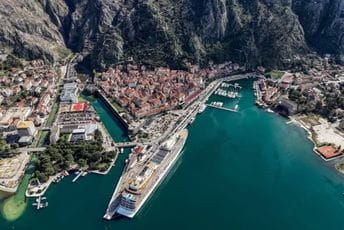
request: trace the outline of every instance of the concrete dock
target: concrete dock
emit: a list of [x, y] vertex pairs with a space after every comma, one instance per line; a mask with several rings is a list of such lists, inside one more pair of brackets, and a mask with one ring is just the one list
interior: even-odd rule
[[206, 104], [207, 106], [218, 109], [232, 112], [238, 112], [238, 110], [234, 109], [227, 108], [223, 107], [215, 106], [210, 104]]

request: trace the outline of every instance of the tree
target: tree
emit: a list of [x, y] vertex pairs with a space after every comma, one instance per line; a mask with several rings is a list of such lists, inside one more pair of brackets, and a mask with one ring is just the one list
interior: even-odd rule
[[298, 89], [296, 89], [292, 88], [289, 92], [289, 99], [291, 99], [293, 101], [298, 102], [302, 95], [300, 90]]
[[51, 148], [49, 153], [53, 161], [61, 161], [63, 158], [61, 154], [58, 149], [54, 148]]
[[103, 137], [101, 131], [98, 129], [96, 129], [94, 134], [94, 138], [96, 142], [101, 143], [103, 142]]
[[66, 160], [68, 165], [71, 166], [73, 163], [74, 165], [74, 158], [72, 154], [70, 153], [66, 155]]
[[50, 176], [54, 175], [55, 174], [55, 170], [51, 162], [45, 164], [43, 164], [42, 167], [43, 168], [45, 173]]
[[87, 161], [86, 160], [81, 158], [81, 159], [78, 160], [78, 163], [80, 167], [86, 167], [87, 165]]
[[116, 151], [108, 151], [110, 152], [106, 152], [105, 154], [107, 158], [114, 159], [115, 158], [117, 154]]
[[39, 171], [37, 171], [36, 170], [35, 175], [37, 178], [41, 183], [46, 183], [44, 182], [48, 181], [48, 177], [43, 173]]

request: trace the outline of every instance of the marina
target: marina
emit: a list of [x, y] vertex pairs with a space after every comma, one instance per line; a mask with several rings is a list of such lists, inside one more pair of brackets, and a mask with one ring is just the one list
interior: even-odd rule
[[[242, 97], [238, 103], [240, 108], [240, 116], [230, 113], [224, 113], [216, 109], [207, 109], [189, 128], [189, 135], [182, 154], [158, 188], [132, 220], [119, 219], [109, 222], [100, 220], [109, 204], [107, 198], [113, 194], [116, 184], [120, 179], [129, 153], [128, 149], [124, 149], [116, 164], [107, 176], [90, 175], [71, 187], [72, 177], [67, 177], [49, 190], [45, 196], [49, 199], [49, 208], [36, 213], [36, 207], [29, 205], [23, 218], [13, 222], [0, 219], [0, 229], [12, 229], [23, 230], [32, 225], [37, 230], [58, 230], [62, 229], [105, 230], [126, 229], [130, 230], [151, 229], [159, 229], [163, 226], [166, 230], [185, 229], [258, 229], [269, 229], [290, 230], [307, 229], [318, 230], [323, 229], [336, 230], [341, 226], [344, 210], [342, 202], [344, 187], [343, 178], [324, 164], [321, 160], [314, 157], [313, 146], [302, 129], [292, 124], [287, 125], [285, 119], [274, 114], [266, 112], [255, 107], [251, 82], [240, 81]], [[113, 124], [109, 115], [100, 117], [114, 138], [121, 138], [120, 133], [115, 131], [118, 127]], [[249, 203], [250, 207], [242, 207], [244, 202]]]
[[[236, 99], [236, 103], [233, 108], [229, 108], [225, 105], [224, 101], [210, 101], [204, 105], [206, 106], [217, 109], [232, 112], [238, 112], [239, 108], [239, 100], [241, 97], [239, 93], [239, 91], [242, 87], [237, 83], [232, 84], [225, 81], [222, 81], [215, 89], [212, 95], [226, 97], [224, 98], [232, 99]], [[221, 88], [232, 88], [235, 90], [226, 90]]]
[[36, 203], [31, 204], [36, 207], [37, 210], [42, 209], [48, 207], [49, 203], [46, 201], [46, 197], [41, 197], [41, 196], [35, 199]]
[[227, 91], [219, 88], [219, 89], [216, 90], [215, 93], [217, 95], [229, 98], [236, 99], [234, 98], [239, 98], [240, 96], [238, 92], [231, 91]]
[[63, 172], [59, 174], [54, 178], [52, 182], [54, 183], [58, 183], [67, 176], [70, 174], [66, 171], [63, 171]]

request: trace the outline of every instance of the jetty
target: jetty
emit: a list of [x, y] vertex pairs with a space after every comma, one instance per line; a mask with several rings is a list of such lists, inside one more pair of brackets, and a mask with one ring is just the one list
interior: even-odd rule
[[36, 209], [39, 210], [39, 209], [48, 207], [48, 202], [43, 203], [43, 200], [46, 200], [46, 197], [42, 197], [40, 196], [36, 199], [36, 203], [33, 203], [33, 206], [36, 206]]
[[232, 112], [238, 112], [237, 105], [236, 108], [231, 109], [233, 108], [227, 108], [220, 106], [210, 104], [206, 104], [207, 106], [218, 109], [227, 111]]
[[78, 172], [76, 177], [72, 180], [72, 183], [75, 183], [80, 177], [81, 175], [82, 177], [82, 171]]

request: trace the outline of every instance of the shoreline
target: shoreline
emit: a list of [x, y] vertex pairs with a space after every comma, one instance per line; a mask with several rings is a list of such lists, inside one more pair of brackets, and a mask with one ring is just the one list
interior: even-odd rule
[[[119, 153], [118, 149], [110, 144], [114, 143], [115, 142], [102, 122], [97, 122], [98, 124], [98, 128], [101, 132], [103, 136], [103, 146], [106, 152], [107, 151], [116, 151], [116, 156], [112, 160], [108, 168], [104, 171], [103, 172], [98, 170], [91, 170], [85, 169], [87, 170], [81, 170], [81, 171], [95, 174], [104, 176], [108, 174], [114, 165], [117, 160]], [[36, 198], [44, 195], [48, 190], [51, 185], [55, 179], [62, 175], [66, 175], [64, 171], [58, 173], [53, 176], [49, 177], [48, 181], [35, 187], [38, 187], [39, 189], [43, 187], [43, 189], [40, 193], [29, 194], [28, 189], [29, 191], [29, 185], [25, 193], [26, 198]], [[81, 169], [78, 167], [76, 168], [72, 168], [68, 170], [66, 170], [68, 173], [76, 169]]]
[[[70, 172], [75, 170], [79, 170], [81, 174], [82, 172], [91, 173], [98, 175], [104, 176], [108, 174], [115, 165], [115, 163], [117, 160], [119, 154], [118, 151], [115, 157], [111, 162], [108, 168], [104, 172], [97, 170], [87, 170], [89, 169], [84, 170], [80, 170], [80, 168], [71, 168], [71, 169], [60, 172], [55, 175], [50, 177], [48, 181], [44, 183], [37, 187], [44, 187], [42, 191], [40, 193], [30, 194], [28, 193], [29, 185], [25, 192], [25, 196], [28, 198], [36, 198], [42, 196], [47, 192], [49, 188], [56, 178], [57, 178], [62, 175], [64, 175], [64, 177], [71, 176]], [[65, 171], [68, 172], [68, 175], [65, 175]]]
[[327, 163], [332, 167], [338, 172], [342, 175], [344, 175], [344, 170], [339, 169], [339, 165], [341, 164], [342, 160], [344, 157], [343, 155], [336, 156], [332, 158], [327, 159], [320, 154], [317, 150], [318, 145], [317, 140], [315, 140], [313, 136], [313, 132], [308, 128], [306, 124], [298, 119], [296, 114], [296, 116], [292, 116], [288, 117], [289, 121], [285, 124], [289, 124], [292, 123], [300, 127], [304, 130], [305, 130], [307, 134], [307, 138], [312, 142], [313, 146], [312, 151], [318, 156], [326, 163]]

